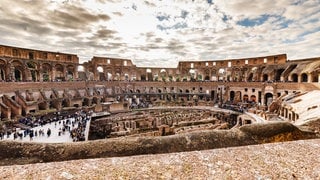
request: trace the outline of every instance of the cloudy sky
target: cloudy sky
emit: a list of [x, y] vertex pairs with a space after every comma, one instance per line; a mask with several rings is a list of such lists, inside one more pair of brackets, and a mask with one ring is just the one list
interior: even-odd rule
[[151, 0], [147, 1], [139, 0], [0, 0], [0, 44], [45, 50], [78, 54], [81, 63], [90, 60], [92, 56], [99, 56], [129, 58], [138, 66], [147, 66], [176, 67], [178, 61], [187, 60], [219, 60], [270, 55], [281, 53], [287, 53], [289, 60], [320, 56], [320, 0]]

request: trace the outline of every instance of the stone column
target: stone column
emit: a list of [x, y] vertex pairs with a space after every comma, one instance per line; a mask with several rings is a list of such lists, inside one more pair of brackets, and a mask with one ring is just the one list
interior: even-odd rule
[[43, 81], [43, 77], [42, 64], [39, 65], [38, 74], [39, 78], [38, 81], [41, 82]]
[[307, 75], [308, 77], [307, 83], [308, 81], [308, 83], [312, 83], [312, 75], [313, 74], [309, 73]]
[[54, 66], [52, 66], [51, 76], [51, 80], [54, 81], [55, 81], [56, 77], [56, 71]]

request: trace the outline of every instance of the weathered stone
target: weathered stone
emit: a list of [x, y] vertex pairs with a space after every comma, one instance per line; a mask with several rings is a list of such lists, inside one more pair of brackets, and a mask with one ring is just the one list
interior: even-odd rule
[[[14, 164], [20, 164], [40, 162], [62, 161], [75, 159], [96, 158], [119, 156], [129, 156], [143, 154], [150, 154], [167, 153], [199, 150], [221, 148], [249, 145], [271, 142], [289, 141], [294, 140], [313, 138], [318, 137], [313, 133], [302, 131], [288, 123], [270, 123], [264, 128], [266, 124], [247, 125], [240, 129], [224, 130], [209, 130], [169, 136], [149, 137], [137, 137], [117, 138], [84, 142], [59, 144], [22, 143], [11, 141], [0, 141], [0, 160], [1, 165]], [[283, 131], [279, 127], [283, 127]]]

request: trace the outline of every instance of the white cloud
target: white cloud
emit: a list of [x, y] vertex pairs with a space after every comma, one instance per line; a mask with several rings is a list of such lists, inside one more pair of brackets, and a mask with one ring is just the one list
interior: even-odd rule
[[156, 66], [175, 67], [180, 60], [207, 60], [261, 56], [287, 52], [289, 59], [295, 59], [320, 56], [319, 40], [320, 22], [320, 0], [298, 0], [282, 1], [276, 0], [265, 1], [257, 0], [216, 0], [211, 4], [206, 1], [200, 0], [191, 1], [187, 0], [138, 1], [126, 0], [89, 0], [83, 1], [69, 0], [24, 1], [14, 0], [0, 0], [0, 40], [1, 44], [54, 51], [73, 53], [78, 54], [82, 62], [90, 60], [92, 56], [107, 56], [129, 58], [138, 66]]

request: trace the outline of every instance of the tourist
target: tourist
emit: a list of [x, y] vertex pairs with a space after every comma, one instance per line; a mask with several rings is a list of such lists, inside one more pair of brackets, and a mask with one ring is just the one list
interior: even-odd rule
[[50, 137], [51, 133], [51, 129], [49, 127], [47, 130], [47, 137]]

